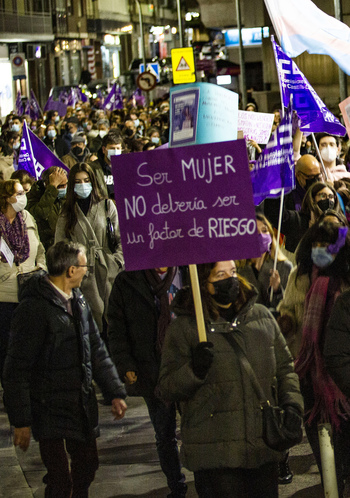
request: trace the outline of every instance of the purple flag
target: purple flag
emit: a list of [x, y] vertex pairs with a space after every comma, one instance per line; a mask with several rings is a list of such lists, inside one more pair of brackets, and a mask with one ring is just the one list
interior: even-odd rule
[[104, 102], [103, 102], [102, 95], [98, 95], [101, 100], [103, 103], [102, 107], [106, 110], [112, 111], [116, 109], [116, 104], [118, 92], [117, 94], [117, 85], [118, 84], [114, 83], [111, 90], [108, 95], [104, 100]]
[[27, 98], [24, 111], [24, 114], [30, 116], [30, 98]]
[[292, 136], [292, 110], [288, 108], [279, 126], [273, 133], [270, 140], [254, 165], [251, 175], [253, 190], [254, 204], [258, 205], [267, 197], [280, 197], [282, 188], [284, 188], [286, 193], [295, 188], [294, 165], [294, 160]]
[[79, 100], [80, 100], [84, 103], [88, 101], [88, 99], [87, 94], [86, 96], [80, 88], [79, 91]]
[[133, 93], [132, 98], [136, 105], [141, 107], [145, 106], [146, 102], [146, 99], [139, 88], [137, 88]]
[[17, 94], [15, 106], [16, 115], [21, 116], [22, 116], [23, 112], [23, 106], [21, 98], [21, 94], [19, 90], [17, 93]]
[[53, 99], [53, 96], [49, 96], [49, 97], [44, 107], [44, 112], [46, 112], [50, 110], [54, 110], [56, 111], [58, 106], [58, 102]]
[[245, 140], [205, 144], [142, 152], [135, 154], [112, 156], [112, 172], [114, 177], [115, 195], [119, 218], [124, 257], [127, 271], [167, 266], [171, 266], [256, 257], [259, 253], [255, 213]]
[[303, 74], [294, 62], [282, 50], [272, 39], [277, 69], [280, 82], [283, 104], [287, 108], [289, 104], [291, 95], [293, 96], [293, 108], [296, 110], [301, 121], [300, 129], [306, 134], [320, 132], [325, 132], [339, 136], [344, 136], [346, 132], [345, 128], [340, 122], [327, 108]]
[[31, 119], [35, 120], [39, 119], [42, 115], [42, 112], [39, 104], [37, 100], [33, 90], [31, 88], [30, 97], [30, 114]]
[[73, 88], [72, 87], [68, 97], [67, 105], [70, 106], [75, 107], [75, 106], [79, 99], [78, 98]]
[[62, 168], [69, 174], [69, 168], [58, 158], [51, 151], [32, 131], [28, 129], [26, 122], [24, 120], [23, 128], [23, 132], [20, 151], [18, 161], [18, 169], [24, 169], [30, 173], [34, 178], [39, 179], [43, 171], [52, 166], [57, 166]]

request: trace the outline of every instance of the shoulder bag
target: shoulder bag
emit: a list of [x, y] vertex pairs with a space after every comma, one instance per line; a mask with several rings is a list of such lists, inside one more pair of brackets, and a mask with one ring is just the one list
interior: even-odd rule
[[291, 431], [286, 428], [284, 424], [284, 410], [278, 406], [272, 406], [270, 402], [266, 397], [253, 369], [244, 351], [232, 333], [227, 334], [223, 334], [226, 339], [231, 345], [235, 352], [244, 370], [247, 374], [250, 380], [254, 390], [260, 402], [263, 418], [263, 440], [267, 446], [274, 450], [282, 452], [298, 444], [302, 441], [303, 435], [301, 424], [295, 431]]

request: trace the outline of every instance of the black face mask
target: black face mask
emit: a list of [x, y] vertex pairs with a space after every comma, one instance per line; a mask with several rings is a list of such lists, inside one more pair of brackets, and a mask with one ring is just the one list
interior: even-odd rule
[[83, 150], [84, 150], [82, 147], [76, 146], [72, 148], [72, 151], [75, 156], [79, 156], [83, 154]]
[[316, 203], [323, 213], [329, 209], [333, 209], [334, 207], [334, 200], [328, 199], [320, 200], [320, 201]]
[[307, 180], [306, 178], [305, 185], [305, 190], [308, 190], [313, 184], [317, 182], [317, 179], [315, 178], [308, 178]]
[[125, 135], [128, 137], [129, 137], [133, 136], [134, 132], [131, 128], [127, 128], [125, 131]]
[[214, 298], [217, 303], [226, 305], [234, 302], [238, 296], [239, 292], [239, 282], [237, 277], [230, 277], [225, 279], [213, 282], [209, 282], [213, 285], [215, 291]]

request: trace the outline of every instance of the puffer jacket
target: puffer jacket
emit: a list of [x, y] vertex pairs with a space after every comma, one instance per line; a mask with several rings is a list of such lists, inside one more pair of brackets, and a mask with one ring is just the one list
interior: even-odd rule
[[[181, 455], [184, 466], [190, 470], [224, 468], [257, 468], [266, 463], [280, 460], [281, 454], [267, 447], [262, 438], [262, 414], [258, 400], [247, 374], [243, 371], [232, 347], [225, 338], [224, 333], [212, 333], [213, 324], [208, 324], [207, 340], [213, 343], [214, 359], [206, 377], [202, 380], [195, 376], [192, 369], [192, 353], [198, 342], [197, 328], [195, 317], [182, 309], [174, 309], [178, 316], [168, 329], [163, 349], [159, 380], [159, 388], [164, 398], [170, 401], [179, 401], [181, 406], [181, 434], [182, 438]], [[279, 406], [294, 405], [302, 412], [303, 406], [298, 377], [294, 372], [292, 358], [276, 322], [271, 314], [264, 306], [254, 303], [256, 297], [251, 297], [241, 310], [235, 320], [235, 333], [267, 397]], [[176, 299], [182, 298], [180, 290]]]
[[113, 363], [100, 336], [89, 307], [79, 289], [73, 289], [72, 310], [73, 316], [67, 312], [65, 303], [44, 276], [38, 278], [34, 276], [21, 288], [19, 304], [15, 311], [11, 327], [11, 335], [4, 370], [4, 393], [10, 423], [16, 427], [31, 427], [35, 439], [50, 438], [71, 438], [79, 440], [98, 436], [98, 409], [92, 381], [93, 379], [98, 383], [105, 394], [113, 398], [125, 398], [126, 394]]

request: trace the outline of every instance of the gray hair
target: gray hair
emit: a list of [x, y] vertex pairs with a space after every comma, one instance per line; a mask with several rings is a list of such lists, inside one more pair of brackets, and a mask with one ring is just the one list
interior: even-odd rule
[[46, 255], [46, 259], [48, 271], [49, 275], [55, 277], [60, 276], [66, 273], [69, 267], [79, 265], [78, 257], [79, 253], [86, 254], [86, 250], [85, 246], [79, 243], [60, 241], [55, 244], [49, 248]]

